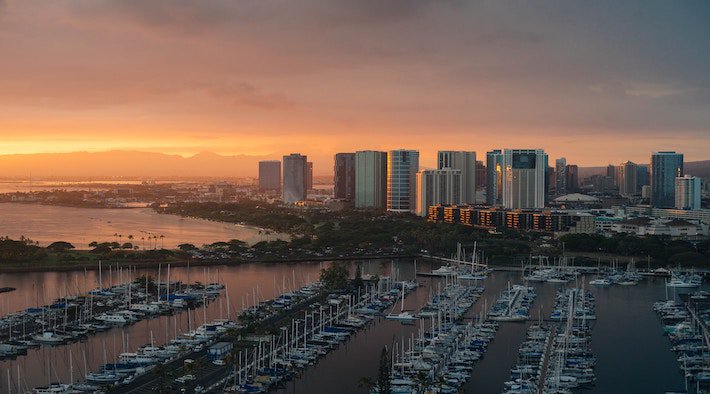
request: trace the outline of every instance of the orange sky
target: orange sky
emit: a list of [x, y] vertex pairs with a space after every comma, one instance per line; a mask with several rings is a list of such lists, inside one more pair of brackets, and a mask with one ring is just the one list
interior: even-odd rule
[[710, 37], [707, 5], [628, 4], [572, 2], [533, 4], [409, 1], [243, 1], [48, 1], [0, 0], [0, 154], [126, 149], [191, 155], [200, 152], [277, 156], [301, 151], [315, 161], [316, 173], [329, 174], [334, 152], [367, 149], [420, 149], [423, 166], [433, 166], [436, 149], [474, 149], [483, 158], [487, 150], [506, 147], [545, 148], [552, 158], [566, 156], [569, 162], [589, 166], [626, 161], [647, 162], [651, 150], [678, 150], [689, 160], [709, 159], [710, 137], [710, 57], [700, 37]]

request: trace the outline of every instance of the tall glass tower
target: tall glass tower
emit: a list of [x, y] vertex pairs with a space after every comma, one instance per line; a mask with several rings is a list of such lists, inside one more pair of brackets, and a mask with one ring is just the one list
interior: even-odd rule
[[419, 154], [417, 150], [391, 150], [388, 155], [387, 176], [387, 210], [393, 212], [414, 212], [416, 208], [416, 175], [419, 170]]
[[503, 206], [509, 209], [539, 209], [545, 207], [546, 174], [548, 167], [548, 155], [541, 149], [504, 149], [503, 154]]
[[502, 190], [503, 168], [503, 155], [500, 149], [487, 152], [486, 157], [486, 203], [489, 205], [502, 205]]
[[659, 208], [672, 208], [675, 204], [675, 178], [684, 176], [683, 169], [683, 154], [667, 151], [669, 152], [654, 152], [651, 156], [651, 164], [650, 168], [651, 174], [651, 206]]

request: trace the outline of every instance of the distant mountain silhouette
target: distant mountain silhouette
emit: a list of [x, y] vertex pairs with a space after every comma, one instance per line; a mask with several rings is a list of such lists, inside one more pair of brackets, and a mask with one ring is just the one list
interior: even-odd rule
[[696, 176], [702, 178], [710, 179], [710, 160], [703, 160], [705, 161], [687, 162], [684, 163], [684, 173], [690, 175]]
[[[710, 160], [686, 162], [684, 164], [684, 173], [702, 178], [710, 179]], [[579, 176], [580, 180], [596, 174], [606, 174], [607, 167], [579, 167]], [[649, 165], [644, 163], [643, 163], [638, 164]]]
[[27, 178], [71, 178], [127, 177], [132, 178], [164, 178], [215, 177], [221, 178], [238, 177], [255, 177], [258, 170], [258, 161], [268, 159], [281, 159], [275, 156], [251, 156], [245, 155], [225, 156], [208, 152], [204, 152], [185, 158], [181, 156], [159, 153], [117, 150], [116, 151], [0, 155], [0, 177]]
[[[121, 177], [137, 179], [158, 178], [195, 178], [211, 177], [215, 178], [256, 177], [258, 172], [258, 160], [281, 160], [281, 156], [276, 155], [262, 156], [237, 155], [228, 156], [207, 152], [201, 152], [191, 157], [149, 152], [114, 150], [115, 151], [0, 155], [0, 178], [30, 178], [37, 179], [44, 178], [67, 179], [99, 179], [103, 177]], [[685, 163], [685, 173], [710, 179], [710, 160]], [[595, 174], [606, 174], [606, 166], [598, 167], [579, 167], [580, 180]]]

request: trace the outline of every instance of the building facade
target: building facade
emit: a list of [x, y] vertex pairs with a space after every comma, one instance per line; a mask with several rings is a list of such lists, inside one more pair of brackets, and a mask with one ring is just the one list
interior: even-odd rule
[[611, 164], [610, 163], [607, 167], [607, 171], [606, 175], [612, 179], [615, 187], [618, 187], [617, 176], [617, 167]]
[[461, 174], [461, 191], [460, 202], [468, 204], [476, 204], [476, 153], [472, 151], [438, 151], [438, 169], [452, 169], [459, 170]]
[[476, 163], [476, 175], [475, 181], [477, 190], [481, 189], [485, 189], [486, 185], [486, 167], [483, 161], [477, 160]]
[[639, 189], [638, 190], [637, 169], [637, 165], [631, 161], [627, 161], [619, 166], [620, 179], [619, 184], [619, 192], [621, 196], [626, 197], [632, 197], [638, 195]]
[[499, 208], [489, 208], [449, 205], [435, 205], [428, 208], [428, 221], [451, 223], [458, 223], [469, 226], [488, 228], [505, 228], [513, 230], [530, 231], [536, 231], [552, 233], [558, 236], [571, 233], [592, 233], [596, 232], [595, 223], [595, 216], [582, 212], [530, 210], [510, 210]]
[[545, 207], [546, 195], [546, 182], [548, 163], [548, 155], [541, 149], [504, 149], [503, 154], [503, 183], [502, 187], [503, 197], [503, 207], [510, 209], [539, 209]]
[[386, 209], [387, 184], [387, 152], [373, 151], [359, 151], [355, 153], [355, 206], [359, 208]]
[[654, 152], [651, 157], [650, 175], [651, 185], [651, 206], [659, 208], [670, 208], [675, 206], [675, 178], [684, 176], [683, 167], [683, 154], [672, 152]]
[[567, 165], [566, 158], [562, 157], [564, 158], [557, 159], [555, 163], [555, 189], [557, 195], [562, 195], [567, 194]]
[[486, 153], [486, 203], [491, 206], [498, 205], [502, 205], [502, 199], [503, 161], [503, 155], [501, 150], [493, 150]]
[[258, 183], [259, 190], [263, 192], [270, 191], [278, 192], [281, 188], [281, 162], [277, 160], [272, 160], [268, 161], [259, 161], [259, 178]]
[[349, 201], [355, 201], [355, 153], [339, 153], [335, 155], [334, 166], [334, 198]]
[[307, 156], [295, 153], [287, 156], [283, 156], [283, 182], [282, 195], [284, 203], [292, 204], [306, 199], [307, 185], [306, 185], [308, 174]]
[[306, 171], [307, 169], [306, 176], [306, 190], [312, 190], [313, 188], [313, 163], [311, 162], [307, 162], [306, 165]]
[[455, 169], [446, 168], [437, 170], [424, 170], [417, 173], [417, 198], [416, 213], [420, 216], [427, 216], [429, 207], [434, 205], [441, 204], [449, 205], [453, 204], [457, 205], [461, 204], [462, 171]]
[[414, 212], [416, 208], [416, 175], [419, 170], [419, 155], [418, 151], [401, 149], [389, 151], [387, 158], [387, 210], [393, 212]]
[[687, 175], [675, 178], [675, 209], [692, 210], [697, 210], [701, 209], [701, 182], [700, 178]]
[[579, 170], [577, 165], [566, 165], [566, 183], [567, 193], [571, 193], [579, 191]]

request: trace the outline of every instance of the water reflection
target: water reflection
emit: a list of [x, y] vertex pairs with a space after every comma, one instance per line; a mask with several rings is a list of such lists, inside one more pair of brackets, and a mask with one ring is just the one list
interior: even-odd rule
[[[79, 249], [87, 249], [90, 242], [130, 242], [142, 248], [150, 249], [155, 246], [175, 249], [180, 243], [192, 243], [199, 246], [217, 241], [226, 241], [237, 239], [250, 243], [281, 238], [286, 236], [266, 232], [256, 228], [206, 220], [159, 214], [148, 208], [122, 209], [105, 209], [77, 208], [15, 203], [0, 203], [0, 235], [17, 239], [21, 236], [28, 237], [44, 246], [56, 241], [68, 241]], [[148, 238], [161, 235], [165, 237], [154, 240]], [[127, 235], [132, 235], [133, 239], [129, 240]]]

